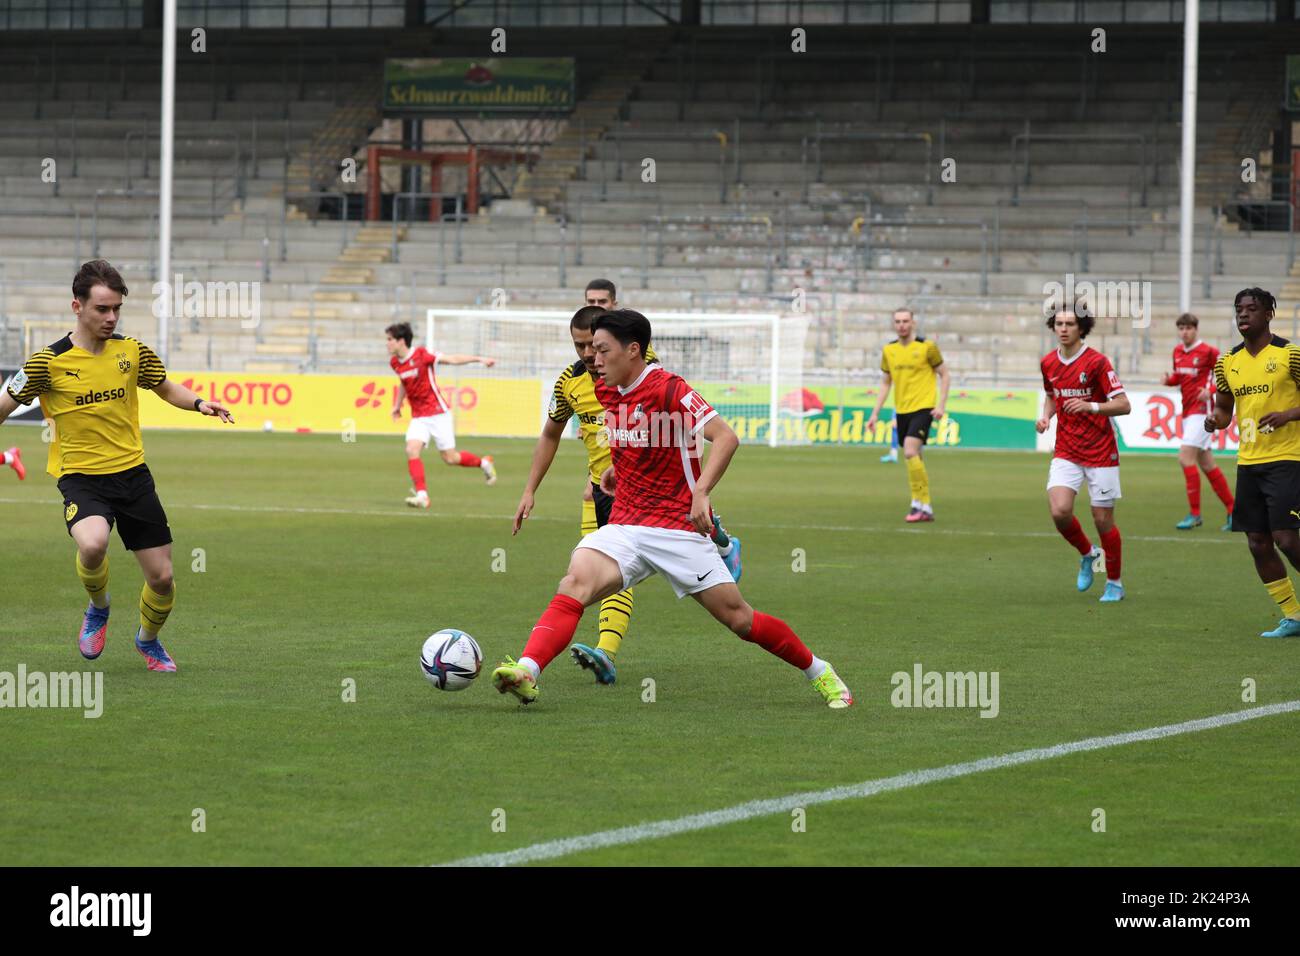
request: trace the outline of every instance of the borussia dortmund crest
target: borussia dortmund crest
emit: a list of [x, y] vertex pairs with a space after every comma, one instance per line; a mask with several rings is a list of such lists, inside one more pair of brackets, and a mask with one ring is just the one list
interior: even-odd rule
[[127, 359], [124, 353], [119, 353], [117, 356], [119, 370], [124, 374], [128, 373], [131, 368], [131, 363], [129, 359]]
[[71, 522], [76, 515], [78, 510], [77, 504], [75, 502], [68, 505], [65, 511], [65, 522]]
[[1267, 362], [1265, 367], [1265, 371], [1270, 374], [1276, 372], [1277, 368], [1276, 360], [1270, 358]]

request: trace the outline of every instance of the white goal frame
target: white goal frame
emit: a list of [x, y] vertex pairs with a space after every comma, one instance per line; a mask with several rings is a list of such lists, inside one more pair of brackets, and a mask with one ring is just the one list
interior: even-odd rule
[[[768, 447], [778, 447], [779, 433], [780, 347], [780, 313], [692, 312], [646, 311], [645, 316], [654, 324], [660, 322], [706, 322], [712, 326], [727, 325], [767, 325], [770, 345]], [[426, 310], [425, 336], [424, 341], [426, 347], [435, 342], [436, 325], [439, 320], [455, 317], [490, 317], [528, 324], [551, 325], [562, 322], [566, 328], [575, 311], [485, 308], [430, 308]]]

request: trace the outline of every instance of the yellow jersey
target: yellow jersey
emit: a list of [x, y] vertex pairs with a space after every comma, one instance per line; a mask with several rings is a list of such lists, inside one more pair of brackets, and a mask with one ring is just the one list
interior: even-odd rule
[[881, 370], [890, 375], [895, 392], [895, 414], [905, 414], [928, 408], [933, 408], [937, 402], [937, 367], [944, 363], [936, 344], [918, 336], [905, 346], [896, 339], [885, 345], [882, 353]]
[[138, 388], [153, 389], [166, 379], [166, 370], [154, 351], [133, 338], [114, 333], [97, 356], [74, 345], [69, 335], [31, 356], [7, 386], [11, 398], [23, 405], [38, 397], [46, 419], [53, 423], [53, 433], [46, 470], [56, 479], [70, 473], [98, 475], [120, 473], [145, 462], [138, 417]]
[[1242, 465], [1258, 464], [1286, 460], [1300, 460], [1300, 423], [1293, 422], [1267, 433], [1259, 429], [1258, 420], [1266, 414], [1300, 407], [1300, 348], [1277, 336], [1273, 336], [1268, 344], [1255, 356], [1251, 356], [1243, 342], [1219, 358], [1214, 369], [1216, 389], [1234, 395], [1239, 438], [1238, 463]]

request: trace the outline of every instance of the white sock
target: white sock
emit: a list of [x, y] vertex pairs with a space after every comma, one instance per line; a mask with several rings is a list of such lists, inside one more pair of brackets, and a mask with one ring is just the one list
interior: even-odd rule
[[803, 670], [804, 675], [810, 680], [814, 680], [822, 675], [829, 665], [825, 661], [818, 658], [814, 655], [811, 664]]
[[912, 499], [911, 504], [911, 509], [921, 509], [921, 502], [917, 499]]
[[535, 681], [540, 677], [540, 667], [530, 658], [525, 656], [519, 659], [519, 663], [530, 671]]
[[92, 605], [101, 610], [110, 607], [110, 593], [106, 591], [100, 596], [100, 603], [97, 603], [94, 598], [91, 598]]
[[416, 492], [416, 497], [423, 499], [427, 499], [428, 495], [427, 490], [422, 489]]
[[1123, 587], [1121, 581], [1117, 579], [1111, 579], [1107, 578], [1107, 585], [1112, 584], [1119, 587]]
[[926, 503], [922, 503], [920, 506], [921, 510], [927, 513], [932, 513], [933, 510], [931, 504]]
[[3, 453], [3, 464], [7, 466], [12, 463], [13, 457], [11, 453], [7, 451]]
[[725, 558], [732, 552], [734, 545], [730, 540], [725, 548], [715, 546], [717, 549], [719, 556]]

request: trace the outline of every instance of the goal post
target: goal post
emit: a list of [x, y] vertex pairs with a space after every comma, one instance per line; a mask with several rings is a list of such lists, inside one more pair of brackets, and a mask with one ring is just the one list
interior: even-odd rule
[[[805, 443], [802, 377], [808, 317], [770, 313], [646, 311], [653, 328], [652, 346], [663, 367], [684, 377], [728, 420], [743, 443], [777, 445]], [[495, 357], [498, 363], [489, 369], [479, 365], [439, 367], [439, 381], [458, 395], [452, 406], [480, 410], [477, 433], [521, 437], [535, 437], [546, 415], [553, 385], [564, 369], [578, 360], [568, 330], [573, 311], [481, 308], [428, 308], [423, 345], [444, 354], [473, 354]]]

